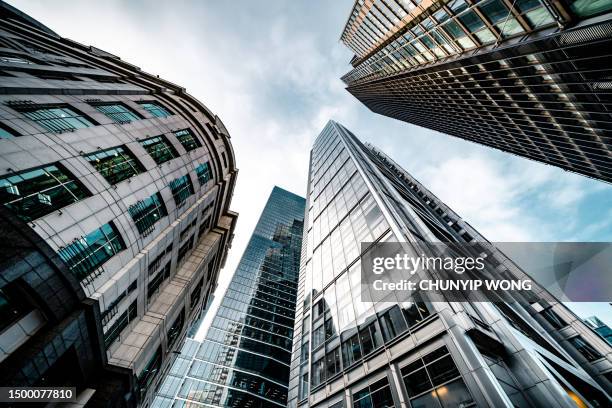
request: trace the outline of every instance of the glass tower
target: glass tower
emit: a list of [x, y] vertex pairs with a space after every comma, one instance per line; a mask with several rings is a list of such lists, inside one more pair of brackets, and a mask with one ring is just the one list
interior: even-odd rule
[[[422, 293], [401, 301], [393, 292], [381, 302], [362, 303], [360, 259], [370, 248], [362, 248], [362, 243], [397, 242], [428, 255], [433, 242], [471, 243], [478, 251], [489, 251], [481, 244], [489, 242], [396, 163], [373, 146], [362, 143], [342, 125], [331, 120], [318, 137], [311, 151], [302, 264], [298, 289], [289, 392], [289, 407], [405, 407], [420, 408], [473, 407], [608, 406], [611, 387], [612, 348], [569, 310], [546, 293], [527, 299], [517, 297], [506, 303], [481, 302], [431, 301]], [[491, 263], [487, 272], [497, 276], [524, 276], [522, 271], [495, 249], [486, 257]]]
[[305, 202], [303, 198], [278, 187], [274, 187], [212, 323], [203, 342], [188, 339], [158, 392], [153, 407], [211, 406], [236, 407], [286, 407], [296, 297], [300, 260]]
[[343, 77], [347, 90], [374, 112], [605, 181], [612, 181], [610, 86], [609, 72], [601, 67], [611, 65], [608, 51], [612, 46], [612, 1], [582, 0], [357, 0], [340, 38], [355, 54], [351, 62], [353, 69]]

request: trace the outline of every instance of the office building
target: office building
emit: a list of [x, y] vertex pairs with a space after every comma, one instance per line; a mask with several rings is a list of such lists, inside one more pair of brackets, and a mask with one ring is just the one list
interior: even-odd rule
[[609, 326], [602, 322], [599, 318], [595, 316], [591, 316], [591, 317], [584, 319], [585, 323], [592, 329], [596, 332], [610, 344], [612, 345], [612, 330]]
[[366, 302], [362, 298], [360, 259], [372, 246], [362, 249], [362, 243], [398, 242], [414, 254], [435, 255], [430, 242], [465, 243], [463, 251], [487, 255], [486, 269], [479, 275], [491, 279], [503, 277], [525, 279], [524, 272], [497, 250], [486, 245], [488, 241], [413, 177], [377, 148], [361, 143], [349, 130], [331, 120], [316, 139], [311, 152], [302, 261], [298, 289], [289, 393], [289, 407], [335, 407], [542, 407], [609, 406], [612, 387], [612, 348], [570, 311], [545, 292], [538, 289], [528, 294], [509, 294], [504, 303], [493, 298], [491, 302], [430, 301], [429, 294], [417, 292], [411, 299], [400, 299], [394, 291], [381, 302]]
[[[200, 314], [214, 288], [232, 238], [237, 215], [228, 210], [237, 173], [229, 135], [220, 119], [179, 86], [148, 73], [110, 53], [63, 38], [39, 22], [0, 1], [0, 199], [5, 215], [24, 234], [41, 237], [32, 250], [23, 251], [24, 262], [3, 261], [0, 284], [3, 307], [12, 319], [3, 319], [4, 330], [0, 334], [1, 372], [13, 374], [22, 386], [58, 381], [72, 385], [71, 373], [65, 369], [88, 360], [78, 391], [82, 402], [101, 393], [87, 375], [103, 365], [106, 373], [119, 372], [129, 379], [121, 397], [126, 406], [146, 405], [163, 372], [167, 371], [192, 323]], [[19, 267], [31, 263], [28, 252], [44, 254], [36, 256], [51, 266], [33, 272]], [[66, 334], [63, 342], [55, 343], [61, 331], [80, 334], [80, 342]], [[45, 287], [37, 279], [50, 280]], [[72, 276], [71, 280], [59, 279], [67, 274]]]
[[342, 42], [353, 51], [352, 70], [343, 77], [347, 90], [374, 112], [604, 181], [612, 182], [612, 121], [610, 110], [609, 50], [612, 46], [612, 2], [580, 0], [360, 0], [355, 3], [341, 36]]
[[278, 187], [274, 187], [229, 285], [203, 342], [188, 339], [160, 388], [152, 408], [192, 406], [251, 408], [275, 408], [286, 407], [296, 295], [302, 245], [302, 234], [305, 202], [303, 198]]

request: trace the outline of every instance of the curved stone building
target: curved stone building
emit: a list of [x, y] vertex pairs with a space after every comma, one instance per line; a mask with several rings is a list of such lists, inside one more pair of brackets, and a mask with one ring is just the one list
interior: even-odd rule
[[[11, 216], [28, 226], [58, 255], [85, 295], [99, 304], [100, 341], [108, 366], [132, 373], [134, 386], [124, 396], [125, 403], [146, 405], [156, 385], [173, 360], [191, 323], [197, 319], [214, 288], [232, 238], [237, 215], [228, 209], [237, 173], [229, 135], [221, 120], [179, 86], [152, 75], [110, 53], [62, 37], [7, 4], [0, 1], [0, 202]], [[18, 340], [3, 337], [10, 326], [0, 333], [3, 361], [28, 346], [38, 331], [25, 332]], [[0, 272], [2, 288], [14, 277], [16, 264], [8, 262]], [[33, 385], [46, 376], [44, 367], [23, 373]], [[40, 308], [41, 327], [48, 327], [56, 321]]]

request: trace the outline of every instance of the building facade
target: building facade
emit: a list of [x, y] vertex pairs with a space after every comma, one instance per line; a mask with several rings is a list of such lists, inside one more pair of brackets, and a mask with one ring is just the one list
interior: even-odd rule
[[351, 61], [353, 69], [342, 78], [347, 85], [347, 90], [374, 112], [605, 181], [612, 182], [612, 126], [609, 72], [610, 58], [607, 52], [612, 46], [612, 1], [551, 0], [358, 0], [355, 4], [341, 36], [341, 41], [356, 54]]
[[[0, 1], [0, 201], [5, 211], [36, 234], [56, 255], [53, 262], [62, 262], [78, 286], [70, 288], [75, 306], [92, 301], [100, 329], [100, 361], [108, 367], [126, 373], [134, 380], [124, 396], [127, 405], [147, 404], [157, 383], [172, 362], [192, 322], [199, 318], [215, 285], [230, 245], [237, 216], [229, 207], [237, 172], [229, 135], [220, 119], [180, 87], [144, 71], [107, 52], [59, 36], [44, 25]], [[52, 308], [54, 299], [39, 296], [26, 310], [37, 310], [41, 331], [31, 329], [3, 351], [2, 372], [21, 350], [41, 339], [27, 339], [56, 328], [61, 318]], [[19, 275], [15, 265], [4, 263], [1, 286], [20, 287], [37, 286], [26, 275]], [[30, 385], [51, 377], [48, 364], [24, 367], [20, 374]]]
[[296, 296], [300, 259], [305, 202], [303, 198], [280, 188], [274, 187], [253, 233], [203, 342], [188, 339], [175, 363], [159, 389], [153, 408], [186, 406], [272, 408], [286, 407]]
[[612, 345], [612, 329], [598, 318], [595, 316], [591, 316], [591, 317], [584, 319], [585, 323], [598, 334], [603, 338], [610, 344]]
[[381, 302], [362, 302], [360, 259], [372, 246], [362, 249], [361, 243], [397, 242], [417, 253], [431, 254], [432, 242], [469, 243], [475, 251], [487, 254], [486, 276], [524, 278], [525, 274], [502, 254], [481, 244], [489, 242], [396, 163], [372, 146], [363, 144], [346, 128], [332, 121], [328, 123], [316, 140], [311, 152], [302, 262], [298, 289], [289, 392], [289, 407], [335, 407], [542, 407], [609, 406], [612, 387], [612, 348], [570, 311], [542, 290], [530, 296], [517, 295], [504, 302], [430, 301], [426, 294], [418, 293], [406, 301], [392, 293]]

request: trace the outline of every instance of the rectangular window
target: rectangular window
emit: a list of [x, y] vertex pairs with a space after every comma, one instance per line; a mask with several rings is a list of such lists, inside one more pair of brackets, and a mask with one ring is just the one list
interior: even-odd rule
[[153, 231], [155, 223], [168, 214], [167, 213], [162, 197], [159, 192], [138, 202], [128, 208], [128, 212], [134, 221], [138, 230], [141, 235], [146, 236]]
[[361, 359], [362, 355], [361, 348], [358, 335], [356, 334], [345, 340], [342, 344], [342, 352], [343, 364], [345, 368], [351, 366], [355, 362]]
[[208, 181], [212, 179], [212, 173], [209, 164], [209, 162], [206, 162], [195, 168], [196, 172], [200, 185], [205, 185]]
[[143, 167], [128, 150], [121, 146], [112, 148], [88, 154], [83, 157], [92, 164], [101, 175], [112, 185], [116, 184], [142, 172]]
[[469, 406], [473, 400], [459, 372], [446, 347], [442, 347], [415, 361], [402, 368], [401, 372], [412, 406], [438, 406], [437, 400], [444, 406]]
[[337, 373], [341, 371], [340, 360], [340, 350], [338, 347], [331, 351], [326, 354], [326, 377], [328, 380], [332, 378]]
[[150, 280], [147, 286], [147, 301], [150, 301], [151, 297], [156, 294], [161, 285], [164, 281], [170, 277], [171, 265], [171, 261], [168, 261], [166, 265], [164, 266], [163, 270], [158, 273], [154, 278]]
[[371, 407], [382, 408], [395, 406], [393, 400], [389, 383], [387, 378], [385, 377], [371, 385], [353, 394], [353, 408]]
[[97, 272], [102, 265], [116, 254], [126, 247], [120, 235], [112, 222], [110, 222], [83, 237], [77, 239], [70, 244], [58, 251], [59, 256], [65, 261], [68, 267], [78, 280], [82, 281], [90, 277], [93, 273]]
[[180, 264], [188, 252], [193, 248], [194, 240], [194, 236], [192, 235], [187, 242], [180, 247], [178, 252], [177, 259], [177, 264]]
[[325, 378], [325, 358], [321, 357], [320, 359], [312, 364], [312, 386], [313, 388], [324, 382]]
[[541, 312], [541, 314], [545, 319], [547, 322], [551, 324], [554, 328], [558, 330], [562, 328], [567, 326], [567, 324], [557, 313], [552, 310], [552, 308], [547, 308]]
[[169, 186], [172, 192], [173, 197], [175, 202], [178, 207], [182, 206], [187, 198], [194, 193], [194, 189], [189, 176], [185, 175], [174, 180], [170, 182]]
[[201, 296], [201, 292], [203, 285], [204, 281], [204, 277], [202, 277], [199, 281], [197, 285], [195, 287], [190, 296], [190, 308], [192, 308], [196, 305], [199, 300]]
[[53, 164], [40, 168], [27, 170], [7, 175], [0, 178], [0, 203], [11, 210], [24, 221], [31, 221], [85, 198], [90, 195], [80, 183], [65, 170], [57, 164]]
[[359, 334], [363, 355], [367, 355], [379, 347], [382, 343], [380, 332], [377, 320], [367, 326], [359, 330]]
[[171, 347], [179, 336], [184, 324], [184, 320], [185, 314], [184, 315], [184, 308], [180, 313], [178, 317], [176, 318], [167, 332], [167, 339], [168, 349], [172, 348]]
[[118, 103], [112, 103], [108, 104], [99, 104], [93, 105], [95, 109], [104, 114], [115, 122], [121, 124], [129, 123], [133, 121], [141, 119], [137, 114], [126, 106], [122, 104]]
[[101, 313], [101, 317], [102, 325], [104, 326], [110, 322], [117, 312], [119, 303], [137, 288], [137, 280], [134, 280], [128, 287], [128, 288], [120, 293], [118, 297], [107, 306], [105, 310]]
[[603, 357], [597, 350], [588, 343], [580, 336], [576, 336], [568, 340], [585, 358], [587, 361], [591, 362], [599, 359]]
[[93, 122], [71, 108], [64, 106], [29, 106], [13, 107], [18, 111], [31, 120], [51, 132], [58, 133], [94, 126]]
[[155, 377], [161, 368], [162, 362], [162, 350], [161, 345], [155, 353], [151, 358], [143, 370], [138, 377], [138, 383], [139, 391], [141, 399], [144, 397], [149, 386], [152, 384]]
[[5, 125], [0, 123], [0, 139], [11, 139], [15, 137], [16, 133], [11, 129]]
[[172, 145], [168, 141], [164, 136], [156, 136], [147, 139], [140, 142], [143, 147], [158, 165], [159, 165], [174, 158], [178, 157], [178, 154]]
[[141, 102], [143, 103], [139, 103], [142, 107], [152, 115], [156, 117], [161, 118], [167, 117], [171, 115], [171, 113], [159, 104], [156, 102]]
[[202, 146], [199, 141], [192, 132], [188, 129], [184, 129], [174, 132], [174, 134], [177, 138], [186, 151], [190, 151]]
[[132, 302], [128, 308], [115, 322], [104, 334], [104, 344], [106, 349], [118, 338], [120, 334], [127, 326], [127, 325], [137, 317], [137, 299]]

